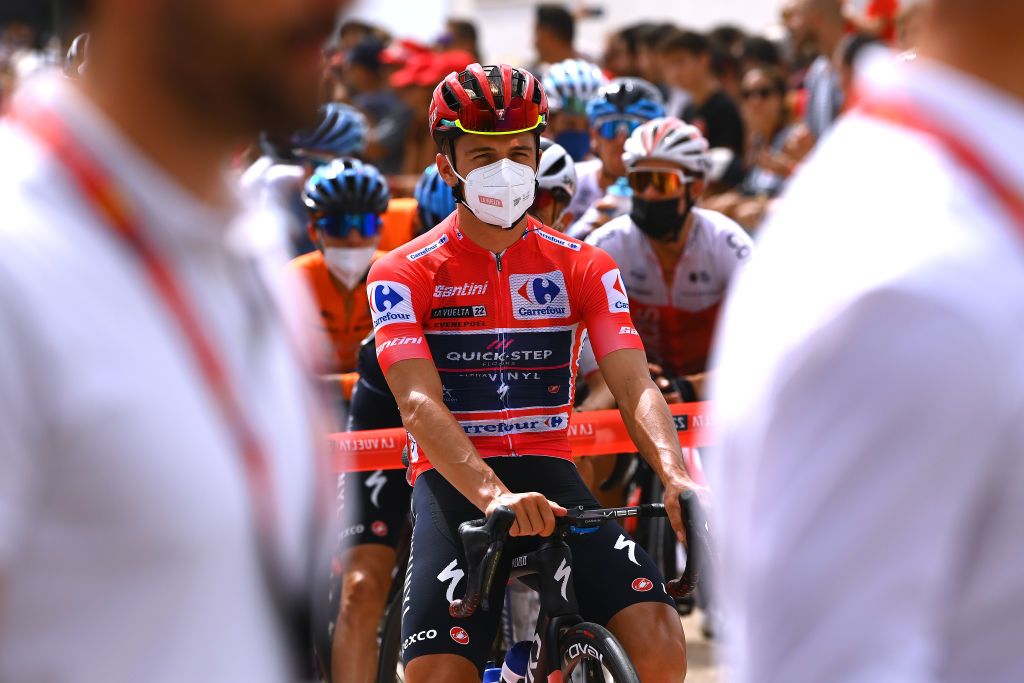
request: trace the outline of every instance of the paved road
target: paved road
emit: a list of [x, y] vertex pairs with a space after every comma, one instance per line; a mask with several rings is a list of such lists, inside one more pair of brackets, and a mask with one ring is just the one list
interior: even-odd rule
[[688, 670], [686, 679], [686, 683], [721, 683], [722, 679], [713, 663], [713, 645], [703, 635], [700, 628], [700, 617], [695, 613], [682, 619], [687, 645]]

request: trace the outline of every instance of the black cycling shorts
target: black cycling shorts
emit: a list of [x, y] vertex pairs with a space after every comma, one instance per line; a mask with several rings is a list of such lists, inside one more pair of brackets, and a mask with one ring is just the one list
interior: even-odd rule
[[[500, 611], [513, 557], [538, 547], [539, 537], [516, 537], [507, 544], [490, 599], [491, 611], [478, 610], [470, 618], [456, 619], [449, 615], [449, 602], [465, 593], [465, 560], [456, 534], [460, 522], [481, 518], [483, 514], [433, 469], [418, 476], [413, 493], [414, 524], [412, 547], [403, 598], [402, 655], [405, 662], [428, 654], [454, 654], [471, 660], [482, 673], [499, 627]], [[641, 602], [659, 602], [674, 606], [673, 600], [666, 594], [662, 575], [642, 547], [631, 540], [617, 523], [609, 522], [596, 533], [569, 537], [577, 596], [583, 619], [605, 625], [622, 609]], [[565, 507], [599, 507], [571, 461], [555, 457], [527, 456], [519, 457], [490, 457], [485, 461], [512, 492], [538, 492]]]
[[408, 518], [412, 490], [407, 482], [404, 470], [379, 470], [371, 472], [351, 472], [338, 475], [338, 511], [339, 525], [338, 546], [339, 552], [362, 544], [380, 544], [395, 549], [398, 544], [402, 528]]

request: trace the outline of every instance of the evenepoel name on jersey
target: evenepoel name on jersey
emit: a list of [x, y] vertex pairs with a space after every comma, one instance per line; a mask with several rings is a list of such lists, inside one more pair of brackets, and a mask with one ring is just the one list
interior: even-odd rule
[[546, 273], [536, 274], [514, 274], [509, 276], [513, 313], [513, 317], [518, 320], [532, 320], [570, 317], [568, 294], [563, 275], [559, 270]]
[[377, 281], [367, 286], [367, 290], [373, 322], [375, 331], [391, 323], [413, 321], [415, 317], [411, 301], [412, 297], [409, 287], [401, 283], [390, 281]]
[[568, 413], [549, 416], [532, 416], [507, 420], [490, 420], [460, 421], [460, 425], [468, 436], [505, 436], [523, 433], [534, 433], [558, 431], [565, 430], [568, 425]]

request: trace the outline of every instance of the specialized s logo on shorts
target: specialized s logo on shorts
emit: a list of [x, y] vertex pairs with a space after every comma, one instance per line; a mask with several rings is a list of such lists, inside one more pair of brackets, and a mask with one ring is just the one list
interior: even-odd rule
[[367, 289], [373, 322], [374, 329], [378, 330], [387, 325], [398, 322], [412, 322], [415, 317], [411, 302], [412, 298], [409, 288], [403, 284], [391, 281], [378, 281], [368, 285]]
[[625, 287], [618, 269], [614, 269], [604, 274], [601, 278], [608, 301], [608, 310], [613, 313], [625, 312], [629, 312], [629, 303]]
[[518, 320], [532, 320], [570, 317], [568, 294], [563, 275], [560, 271], [552, 271], [548, 273], [536, 274], [514, 274], [509, 277], [514, 318]]

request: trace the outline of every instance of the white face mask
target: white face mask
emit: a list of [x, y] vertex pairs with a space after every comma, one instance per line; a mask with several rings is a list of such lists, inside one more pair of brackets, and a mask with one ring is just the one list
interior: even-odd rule
[[324, 248], [324, 258], [330, 272], [350, 290], [354, 289], [359, 283], [367, 271], [376, 249], [375, 245], [370, 247], [342, 248]]
[[536, 172], [528, 166], [506, 159], [501, 160], [471, 171], [465, 179], [455, 171], [455, 175], [464, 183], [465, 203], [478, 219], [486, 223], [508, 229], [518, 222], [533, 204], [536, 186]]

